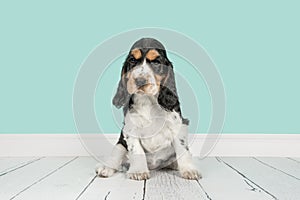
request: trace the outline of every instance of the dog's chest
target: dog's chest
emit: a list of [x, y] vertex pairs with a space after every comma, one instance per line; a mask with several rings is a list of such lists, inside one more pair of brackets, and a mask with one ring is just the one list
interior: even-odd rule
[[[173, 138], [177, 135], [182, 123], [181, 119], [178, 113], [174, 112], [170, 112], [163, 110], [157, 102], [155, 97], [151, 96], [143, 95], [136, 95], [132, 107], [125, 117], [125, 124], [123, 130], [125, 134], [130, 137], [138, 137], [140, 140], [140, 142], [146, 153], [154, 153], [158, 152], [169, 151], [168, 148], [172, 148], [172, 142]], [[170, 154], [170, 152], [165, 152], [166, 154]]]

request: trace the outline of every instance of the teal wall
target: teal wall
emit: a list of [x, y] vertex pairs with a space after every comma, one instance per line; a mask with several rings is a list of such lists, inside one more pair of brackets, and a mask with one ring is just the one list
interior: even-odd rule
[[[92, 50], [107, 38], [124, 31], [144, 27], [161, 27], [178, 31], [192, 38], [204, 47], [216, 64], [223, 79], [227, 97], [227, 110], [224, 133], [300, 133], [300, 77], [300, 61], [299, 56], [300, 48], [299, 3], [295, 1], [249, 1], [245, 3], [238, 1], [221, 1], [217, 3], [210, 1], [155, 1], [132, 1], [108, 1], [104, 4], [99, 1], [49, 1], [45, 3], [38, 1], [1, 1], [0, 6], [0, 133], [75, 133], [76, 129], [73, 121], [72, 106], [72, 94], [75, 78], [81, 64]], [[102, 99], [97, 89], [95, 108], [100, 110], [103, 102], [108, 104], [104, 113], [97, 112], [98, 119], [105, 125], [104, 130], [108, 132], [118, 132], [118, 129], [111, 119], [110, 98]], [[198, 132], [205, 132], [209, 122], [210, 109], [208, 94], [204, 86], [203, 93], [199, 102], [202, 119]], [[181, 67], [186, 63], [177, 56], [170, 54], [178, 73], [186, 72]], [[122, 61], [122, 56], [111, 65], [113, 73], [119, 73]], [[188, 103], [188, 99], [183, 95], [181, 99], [184, 109]], [[104, 91], [111, 95], [112, 87]], [[98, 89], [104, 84], [99, 82]], [[117, 81], [116, 78], [109, 81]]]

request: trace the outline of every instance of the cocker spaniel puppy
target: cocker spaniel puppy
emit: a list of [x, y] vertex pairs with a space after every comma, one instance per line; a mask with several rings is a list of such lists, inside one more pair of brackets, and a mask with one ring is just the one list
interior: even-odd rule
[[135, 180], [142, 180], [150, 178], [149, 170], [161, 168], [169, 168], [178, 170], [183, 178], [190, 179], [198, 179], [202, 177], [192, 162], [192, 157], [188, 148], [188, 120], [183, 118], [181, 112], [180, 105], [177, 93], [172, 63], [168, 60], [166, 51], [163, 45], [158, 41], [152, 38], [142, 38], [133, 44], [122, 68], [121, 77], [116, 94], [113, 99], [113, 104], [118, 108], [123, 107], [124, 117], [124, 125], [118, 142], [115, 146], [109, 159], [100, 167], [96, 169], [97, 174], [102, 177], [108, 177], [113, 175], [120, 167], [125, 160], [129, 161], [128, 177]]

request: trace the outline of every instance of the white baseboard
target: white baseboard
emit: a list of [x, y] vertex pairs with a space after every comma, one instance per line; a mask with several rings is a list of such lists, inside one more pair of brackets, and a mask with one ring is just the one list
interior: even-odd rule
[[[293, 157], [300, 157], [300, 134], [221, 134], [221, 135], [214, 149], [210, 152], [209, 156], [260, 156]], [[0, 134], [0, 157], [23, 156], [90, 156], [80, 139], [78, 134]], [[206, 134], [193, 134], [191, 136], [190, 149], [194, 156], [200, 155], [200, 152], [203, 146], [204, 141], [206, 141]], [[92, 141], [98, 144], [102, 155], [107, 155], [112, 149], [101, 149], [101, 141], [104, 141], [103, 136], [99, 138], [99, 134], [89, 135], [86, 136], [86, 140]], [[118, 141], [119, 134], [104, 134], [106, 140], [114, 144]], [[214, 139], [210, 139], [211, 142]]]

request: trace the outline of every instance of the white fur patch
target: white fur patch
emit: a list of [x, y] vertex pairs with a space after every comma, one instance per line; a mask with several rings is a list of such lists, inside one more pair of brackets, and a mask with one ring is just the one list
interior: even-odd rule
[[137, 144], [131, 144], [131, 138], [138, 138], [142, 147], [146, 154], [147, 163], [149, 168], [152, 169], [169, 164], [168, 162], [173, 158], [175, 158], [175, 151], [172, 145], [174, 138], [178, 137], [178, 135], [182, 125], [182, 121], [178, 113], [174, 111], [172, 112], [168, 112], [161, 108], [157, 101], [155, 96], [147, 95], [142, 95], [136, 94], [133, 99], [134, 103], [133, 106], [130, 110], [125, 117], [125, 124], [123, 129], [123, 133], [125, 137], [127, 143], [129, 147]]

